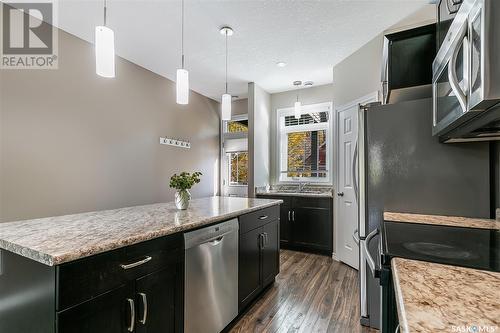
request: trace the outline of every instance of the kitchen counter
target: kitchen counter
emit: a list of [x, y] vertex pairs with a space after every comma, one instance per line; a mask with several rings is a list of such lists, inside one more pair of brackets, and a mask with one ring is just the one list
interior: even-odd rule
[[274, 190], [265, 190], [261, 191], [257, 191], [256, 194], [258, 196], [269, 196], [276, 197], [274, 196], [296, 197], [308, 197], [327, 198], [331, 198], [333, 197], [333, 193], [330, 189], [330, 191], [307, 192], [293, 192]]
[[489, 229], [500, 230], [500, 222], [492, 219], [488, 219], [472, 218], [452, 216], [428, 215], [407, 213], [389, 212], [384, 212], [384, 221], [416, 223], [461, 227], [485, 229]]
[[462, 332], [461, 328], [473, 327], [471, 332], [479, 332], [480, 328], [491, 328], [483, 332], [496, 332], [500, 327], [500, 293], [500, 273], [425, 262], [399, 258], [394, 258], [391, 263], [400, 328], [402, 333], [419, 332]]
[[212, 197], [191, 200], [188, 210], [180, 211], [176, 209], [174, 202], [131, 207], [102, 211], [5, 223], [0, 223], [0, 249], [4, 249], [28, 258], [50, 266], [57, 265], [104, 252], [175, 233], [230, 219], [250, 212], [280, 204], [283, 201], [277, 200], [225, 197]]

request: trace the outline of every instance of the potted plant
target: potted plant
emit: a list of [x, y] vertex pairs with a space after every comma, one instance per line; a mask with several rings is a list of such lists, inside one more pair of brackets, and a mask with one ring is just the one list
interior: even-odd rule
[[178, 209], [183, 210], [187, 209], [189, 205], [189, 200], [191, 199], [191, 195], [189, 191], [194, 185], [200, 182], [200, 176], [203, 174], [200, 172], [195, 172], [191, 174], [187, 172], [181, 172], [179, 175], [175, 174], [170, 178], [170, 187], [176, 189], [175, 198], [175, 204]]

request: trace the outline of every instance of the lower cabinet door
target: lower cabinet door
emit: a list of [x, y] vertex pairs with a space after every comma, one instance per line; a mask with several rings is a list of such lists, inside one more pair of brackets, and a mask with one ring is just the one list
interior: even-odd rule
[[261, 278], [260, 276], [261, 268], [260, 256], [262, 240], [262, 227], [255, 229], [239, 235], [239, 278], [238, 291], [239, 309], [241, 309], [250, 303], [252, 299], [256, 296], [261, 289]]
[[115, 333], [123, 333], [134, 329], [135, 323], [133, 318], [136, 314], [134, 298], [134, 287], [132, 283], [101, 295], [93, 299], [61, 312], [57, 313], [56, 323], [57, 333], [94, 333], [98, 332]]
[[141, 333], [173, 333], [182, 331], [182, 324], [178, 317], [183, 309], [182, 304], [178, 304], [179, 297], [178, 293], [182, 291], [182, 283], [179, 287], [179, 269], [174, 265], [169, 267], [142, 277], [136, 280], [136, 332]]
[[312, 200], [309, 198], [295, 198], [294, 206], [293, 237], [294, 245], [299, 247], [308, 249], [328, 252], [332, 252], [332, 240], [333, 236], [332, 227], [331, 199], [320, 199]]
[[263, 286], [266, 286], [273, 281], [279, 270], [279, 224], [277, 220], [267, 224], [263, 226], [264, 242], [264, 246], [262, 250], [262, 282]]

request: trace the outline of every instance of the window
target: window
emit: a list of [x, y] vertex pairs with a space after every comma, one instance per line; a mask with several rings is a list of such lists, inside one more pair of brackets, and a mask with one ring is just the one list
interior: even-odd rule
[[228, 133], [237, 133], [248, 132], [248, 121], [247, 119], [243, 119], [241, 120], [235, 120], [227, 121], [226, 124], [226, 128], [225, 132]]
[[310, 182], [331, 182], [330, 172], [329, 168], [330, 164], [331, 151], [330, 140], [332, 124], [331, 117], [331, 103], [322, 103], [324, 104], [307, 105], [302, 107], [303, 113], [300, 119], [296, 119], [293, 113], [293, 109], [284, 109], [278, 110], [278, 128], [279, 134], [278, 138], [279, 158], [280, 163], [279, 168], [279, 181], [295, 181], [300, 179], [305, 179]]
[[248, 152], [234, 152], [228, 153], [229, 169], [229, 186], [248, 186]]

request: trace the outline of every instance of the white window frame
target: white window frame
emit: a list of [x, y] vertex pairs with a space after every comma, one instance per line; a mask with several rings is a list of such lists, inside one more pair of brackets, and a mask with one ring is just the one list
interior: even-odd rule
[[[284, 121], [284, 117], [294, 115], [294, 107], [277, 109], [277, 130], [277, 147], [276, 151], [277, 171], [277, 177], [278, 183], [290, 183], [305, 182], [331, 185], [333, 178], [332, 162], [333, 154], [332, 137], [333, 139], [333, 121], [332, 102], [321, 103], [306, 105], [302, 105], [302, 114], [324, 112], [329, 112], [328, 122], [324, 123], [301, 125], [286, 127]], [[326, 130], [326, 143], [327, 147], [326, 154], [326, 164], [327, 176], [323, 177], [311, 178], [307, 177], [303, 178], [289, 177], [282, 171], [286, 171], [288, 159], [288, 149], [287, 134], [295, 132], [313, 131], [316, 130]]]
[[[230, 187], [247, 187], [248, 185], [248, 178], [247, 180], [247, 184], [245, 184], [231, 183], [231, 160], [228, 156], [227, 161], [227, 169], [228, 175], [227, 173], [228, 185]], [[248, 160], [248, 151], [232, 151], [225, 154], [229, 155], [237, 153], [238, 154], [246, 153], [247, 155], [247, 162]], [[247, 177], [248, 175], [248, 170], [247, 171]], [[247, 168], [248, 169], [248, 165]]]

